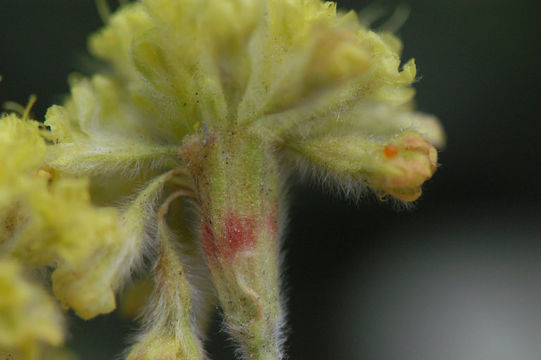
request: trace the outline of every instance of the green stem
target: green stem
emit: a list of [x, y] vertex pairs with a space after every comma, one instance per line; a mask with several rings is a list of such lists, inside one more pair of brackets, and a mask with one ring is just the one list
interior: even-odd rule
[[202, 214], [200, 228], [203, 251], [223, 309], [230, 333], [238, 342], [247, 359], [281, 359], [280, 331], [282, 311], [280, 301], [279, 266], [279, 240], [278, 217], [280, 206], [280, 193], [278, 165], [271, 148], [261, 144], [261, 140], [230, 129], [209, 129], [185, 141], [181, 154], [194, 178], [198, 201]]

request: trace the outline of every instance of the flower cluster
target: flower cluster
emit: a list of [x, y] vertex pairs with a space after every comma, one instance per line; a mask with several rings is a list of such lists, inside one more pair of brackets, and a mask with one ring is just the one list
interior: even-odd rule
[[142, 0], [124, 5], [106, 20], [106, 27], [89, 38], [90, 53], [110, 65], [90, 78], [71, 76], [71, 95], [62, 106], [50, 106], [43, 125], [29, 118], [28, 112], [3, 115], [0, 124], [0, 358], [38, 359], [64, 339], [62, 309], [71, 309], [84, 320], [113, 311], [117, 305], [116, 294], [137, 271], [147, 271], [153, 279], [154, 288], [148, 297], [140, 332], [126, 359], [205, 359], [203, 340], [209, 318], [217, 302], [222, 307], [227, 327], [243, 359], [283, 359], [283, 301], [280, 291], [279, 249], [286, 208], [284, 197], [289, 176], [307, 175], [357, 196], [366, 189], [407, 202], [418, 199], [422, 184], [434, 174], [437, 162], [436, 146], [443, 145], [443, 133], [436, 118], [413, 111], [411, 85], [417, 73], [413, 59], [401, 65], [401, 43], [392, 34], [369, 31], [354, 12], [339, 12], [334, 3], [317, 0]]

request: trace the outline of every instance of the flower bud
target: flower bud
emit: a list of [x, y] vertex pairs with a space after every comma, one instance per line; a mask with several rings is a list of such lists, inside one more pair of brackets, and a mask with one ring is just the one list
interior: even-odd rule
[[365, 184], [376, 190], [381, 190], [403, 201], [415, 201], [421, 194], [421, 185], [433, 175], [436, 169], [437, 161], [437, 152], [435, 147], [411, 130], [384, 142], [378, 142], [356, 134], [344, 135], [329, 135], [295, 143], [289, 145], [294, 151], [316, 166], [316, 171], [328, 171], [336, 178], [338, 182], [343, 181], [348, 187], [351, 182], [361, 185]]

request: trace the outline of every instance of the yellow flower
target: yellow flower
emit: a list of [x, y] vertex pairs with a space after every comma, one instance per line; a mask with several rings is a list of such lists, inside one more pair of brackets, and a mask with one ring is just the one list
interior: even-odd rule
[[[53, 276], [53, 286], [57, 296], [69, 306], [74, 308], [84, 317], [91, 317], [100, 313], [113, 311], [115, 305], [114, 294], [110, 288], [113, 285], [100, 283], [98, 287], [92, 288], [96, 271], [96, 263], [104, 257], [103, 252], [115, 247], [120, 237], [117, 210], [112, 208], [99, 209], [91, 205], [87, 181], [83, 179], [71, 179], [65, 178], [52, 181], [50, 172], [42, 168], [46, 154], [46, 144], [40, 133], [37, 122], [18, 118], [14, 114], [0, 119], [0, 148], [3, 155], [0, 165], [2, 170], [0, 178], [0, 220], [3, 225], [0, 229], [0, 242], [3, 252], [31, 266], [49, 265], [56, 267]], [[103, 282], [107, 280], [100, 277], [99, 281]]]
[[0, 358], [5, 359], [38, 360], [42, 343], [57, 346], [63, 342], [64, 336], [62, 315], [50, 296], [38, 285], [26, 279], [23, 275], [22, 267], [15, 260], [0, 259]]

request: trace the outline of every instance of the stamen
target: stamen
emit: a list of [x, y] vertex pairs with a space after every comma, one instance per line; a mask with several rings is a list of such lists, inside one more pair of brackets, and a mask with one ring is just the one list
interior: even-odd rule
[[22, 115], [23, 120], [27, 120], [29, 119], [29, 115], [32, 108], [36, 102], [37, 101], [37, 97], [35, 94], [31, 94], [25, 109]]
[[386, 145], [383, 151], [386, 158], [390, 158], [389, 159], [394, 157], [398, 154], [398, 150], [396, 146], [391, 144], [387, 145]]
[[106, 24], [107, 24], [111, 14], [111, 10], [108, 4], [107, 0], [95, 0], [96, 2], [96, 6], [99, 16], [105, 25]]

